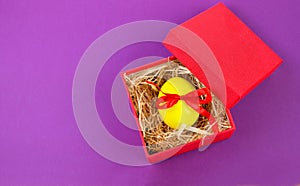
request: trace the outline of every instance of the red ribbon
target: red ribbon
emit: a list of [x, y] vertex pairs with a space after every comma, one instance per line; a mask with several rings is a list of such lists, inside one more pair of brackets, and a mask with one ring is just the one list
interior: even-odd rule
[[[207, 104], [211, 102], [212, 101], [212, 97], [209, 90], [206, 88], [201, 88], [181, 96], [177, 94], [172, 94], [163, 92], [155, 83], [149, 81], [145, 81], [149, 84], [153, 85], [160, 91], [165, 95], [161, 97], [157, 100], [156, 105], [158, 109], [166, 109], [170, 108], [176, 104], [179, 100], [185, 101], [187, 105], [188, 105], [201, 115], [204, 116], [209, 119], [212, 115], [200, 105], [203, 104]], [[199, 97], [203, 97], [204, 99], [199, 98]]]

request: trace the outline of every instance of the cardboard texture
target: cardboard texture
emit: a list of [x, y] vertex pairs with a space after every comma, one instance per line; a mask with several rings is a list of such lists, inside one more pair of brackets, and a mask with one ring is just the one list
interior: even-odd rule
[[[181, 26], [191, 31], [204, 41], [211, 51], [206, 51], [205, 46], [202, 51], [202, 55], [212, 52], [209, 57], [215, 57], [223, 73], [226, 89], [226, 101], [227, 114], [231, 122], [232, 128], [222, 132], [219, 132], [213, 142], [216, 142], [230, 137], [235, 130], [235, 125], [229, 110], [242, 98], [276, 69], [282, 61], [278, 55], [274, 52], [252, 31], [233, 13], [223, 4], [219, 3], [213, 7], [194, 17], [182, 24]], [[211, 74], [210, 78], [216, 81], [221, 77], [214, 72], [210, 64], [206, 62], [204, 57], [204, 61], [197, 61], [186, 53], [195, 52], [195, 46], [190, 45], [189, 37], [185, 36], [179, 27], [175, 27], [168, 35], [164, 43], [167, 49], [183, 64], [202, 82], [208, 87], [210, 87], [207, 78], [207, 71]], [[151, 162], [157, 162], [177, 154], [192, 150], [199, 147], [201, 139], [191, 143], [151, 155], [148, 154], [145, 147], [147, 159]], [[157, 62], [125, 72], [128, 74], [163, 63], [167, 62], [169, 59], [164, 59]], [[183, 46], [184, 51], [175, 46], [168, 44], [173, 43]], [[214, 94], [218, 95], [218, 90], [211, 90]], [[204, 74], [203, 66], [209, 67]], [[139, 133], [144, 144], [142, 132]], [[134, 108], [131, 101], [132, 108]]]

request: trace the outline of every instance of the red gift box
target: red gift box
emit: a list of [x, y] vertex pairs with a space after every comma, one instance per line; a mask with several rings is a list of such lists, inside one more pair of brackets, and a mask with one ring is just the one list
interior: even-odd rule
[[[235, 15], [224, 5], [224, 4], [220, 3], [194, 17], [171, 30], [167, 36], [164, 42], [165, 47], [202, 82], [215, 94], [219, 97], [226, 106], [226, 111], [232, 128], [218, 133], [212, 142], [216, 142], [230, 137], [236, 129], [230, 113], [230, 109], [242, 98], [274, 71], [281, 63], [282, 59], [275, 53], [253, 32]], [[150, 155], [145, 147], [146, 158], [151, 162], [157, 162], [165, 159], [171, 156], [195, 149], [202, 145], [208, 144], [200, 144], [200, 139], [190, 143]], [[127, 75], [159, 64], [168, 62], [169, 59], [165, 59], [125, 72]], [[146, 145], [143, 139], [142, 130], [140, 133], [144, 146]], [[195, 36], [198, 37], [200, 42], [195, 42]], [[223, 82], [224, 87], [214, 85], [218, 84], [222, 85]], [[217, 64], [210, 63], [216, 60]], [[132, 102], [131, 105], [134, 110]]]

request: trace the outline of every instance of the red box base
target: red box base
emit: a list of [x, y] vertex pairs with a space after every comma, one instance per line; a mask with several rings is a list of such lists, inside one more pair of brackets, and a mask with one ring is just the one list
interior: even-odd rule
[[[160, 152], [153, 154], [149, 154], [147, 150], [142, 131], [141, 130], [140, 125], [138, 121], [138, 118], [135, 112], [133, 112], [138, 126], [139, 132], [142, 142], [146, 156], [147, 160], [152, 163], [156, 163], [164, 160], [176, 155], [209, 145], [210, 145], [209, 141], [213, 141], [211, 142], [214, 143], [231, 137], [236, 128], [231, 114], [229, 109], [225, 109], [231, 125], [231, 128], [221, 132], [218, 131], [217, 136], [216, 134], [215, 138], [210, 140], [208, 136], [204, 143], [205, 144], [199, 144], [202, 142], [202, 138], [183, 145]], [[144, 69], [150, 68], [167, 62], [172, 58], [173, 59], [177, 59], [174, 57], [170, 57], [170, 58], [166, 58], [146, 65], [127, 71], [123, 73], [122, 74], [122, 78], [125, 85], [130, 103], [132, 109], [135, 110], [134, 106], [130, 97], [130, 95], [127, 88], [124, 77], [124, 74], [131, 74], [140, 71]]]

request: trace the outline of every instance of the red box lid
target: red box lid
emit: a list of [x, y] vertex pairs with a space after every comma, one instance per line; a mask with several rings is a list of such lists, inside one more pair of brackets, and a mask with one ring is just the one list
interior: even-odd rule
[[[228, 108], [232, 107], [242, 98], [276, 69], [283, 60], [273, 51], [231, 11], [223, 4], [220, 3], [211, 8], [183, 23], [183, 24], [172, 29], [164, 41], [165, 47], [197, 76], [205, 84], [225, 103]], [[212, 84], [222, 84], [223, 80], [223, 95], [221, 86], [215, 86]], [[198, 43], [196, 40], [194, 36], [198, 37]]]

